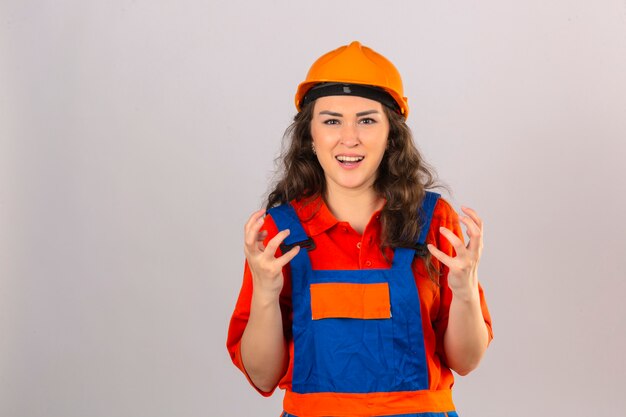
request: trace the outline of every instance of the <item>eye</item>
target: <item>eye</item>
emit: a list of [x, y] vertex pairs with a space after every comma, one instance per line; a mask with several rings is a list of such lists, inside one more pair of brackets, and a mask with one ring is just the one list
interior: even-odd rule
[[371, 118], [364, 118], [359, 120], [359, 123], [364, 124], [374, 124], [378, 122], [375, 119]]
[[340, 123], [339, 120], [335, 119], [329, 119], [325, 120], [321, 123], [328, 125], [336, 125]]

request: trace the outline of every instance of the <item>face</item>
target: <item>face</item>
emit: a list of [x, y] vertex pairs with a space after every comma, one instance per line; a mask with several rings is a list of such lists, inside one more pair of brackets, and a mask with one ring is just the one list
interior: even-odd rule
[[356, 96], [326, 96], [315, 100], [311, 125], [311, 133], [317, 157], [324, 171], [328, 192], [355, 190], [371, 190], [376, 178], [378, 168], [385, 152], [389, 131], [389, 122], [382, 108], [382, 104], [376, 101]]

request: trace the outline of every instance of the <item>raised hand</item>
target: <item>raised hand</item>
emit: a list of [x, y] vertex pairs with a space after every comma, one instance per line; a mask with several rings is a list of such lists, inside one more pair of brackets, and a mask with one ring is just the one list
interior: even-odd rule
[[483, 247], [483, 225], [482, 221], [474, 210], [466, 207], [462, 207], [462, 211], [466, 215], [460, 216], [460, 221], [466, 226], [469, 239], [469, 243], [465, 246], [462, 240], [450, 230], [444, 227], [440, 227], [440, 232], [450, 243], [456, 251], [456, 256], [452, 257], [446, 254], [431, 244], [428, 245], [428, 249], [433, 256], [449, 268], [448, 277], [448, 285], [454, 297], [465, 299], [469, 299], [474, 297], [478, 297], [478, 267]]
[[282, 273], [282, 268], [286, 265], [298, 254], [301, 247], [297, 246], [276, 258], [276, 253], [279, 246], [290, 233], [289, 229], [281, 231], [264, 245], [263, 243], [267, 236], [267, 232], [260, 230], [264, 222], [264, 218], [265, 210], [259, 210], [251, 215], [244, 228], [244, 252], [253, 277], [254, 292], [273, 297], [278, 297], [283, 286], [284, 280]]

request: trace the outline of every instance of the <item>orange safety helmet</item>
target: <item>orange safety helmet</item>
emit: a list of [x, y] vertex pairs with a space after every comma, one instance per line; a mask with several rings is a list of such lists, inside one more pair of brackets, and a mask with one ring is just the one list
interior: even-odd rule
[[309, 71], [305, 80], [299, 84], [295, 97], [296, 108], [300, 111], [307, 92], [319, 83], [335, 83], [354, 84], [381, 88], [391, 96], [397, 105], [400, 112], [406, 119], [409, 113], [408, 100], [404, 95], [401, 77], [395, 66], [387, 59], [370, 48], [364, 46], [354, 40], [350, 45], [340, 47], [325, 54], [315, 61]]

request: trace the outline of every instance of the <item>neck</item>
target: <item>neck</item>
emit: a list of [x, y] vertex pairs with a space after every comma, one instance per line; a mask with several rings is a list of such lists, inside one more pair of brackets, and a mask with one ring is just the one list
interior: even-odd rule
[[326, 194], [326, 204], [333, 215], [340, 221], [344, 221], [349, 223], [355, 231], [362, 234], [374, 212], [382, 208], [384, 203], [384, 199], [377, 195], [374, 191], [372, 187], [360, 190], [355, 190], [335, 189], [330, 185]]

